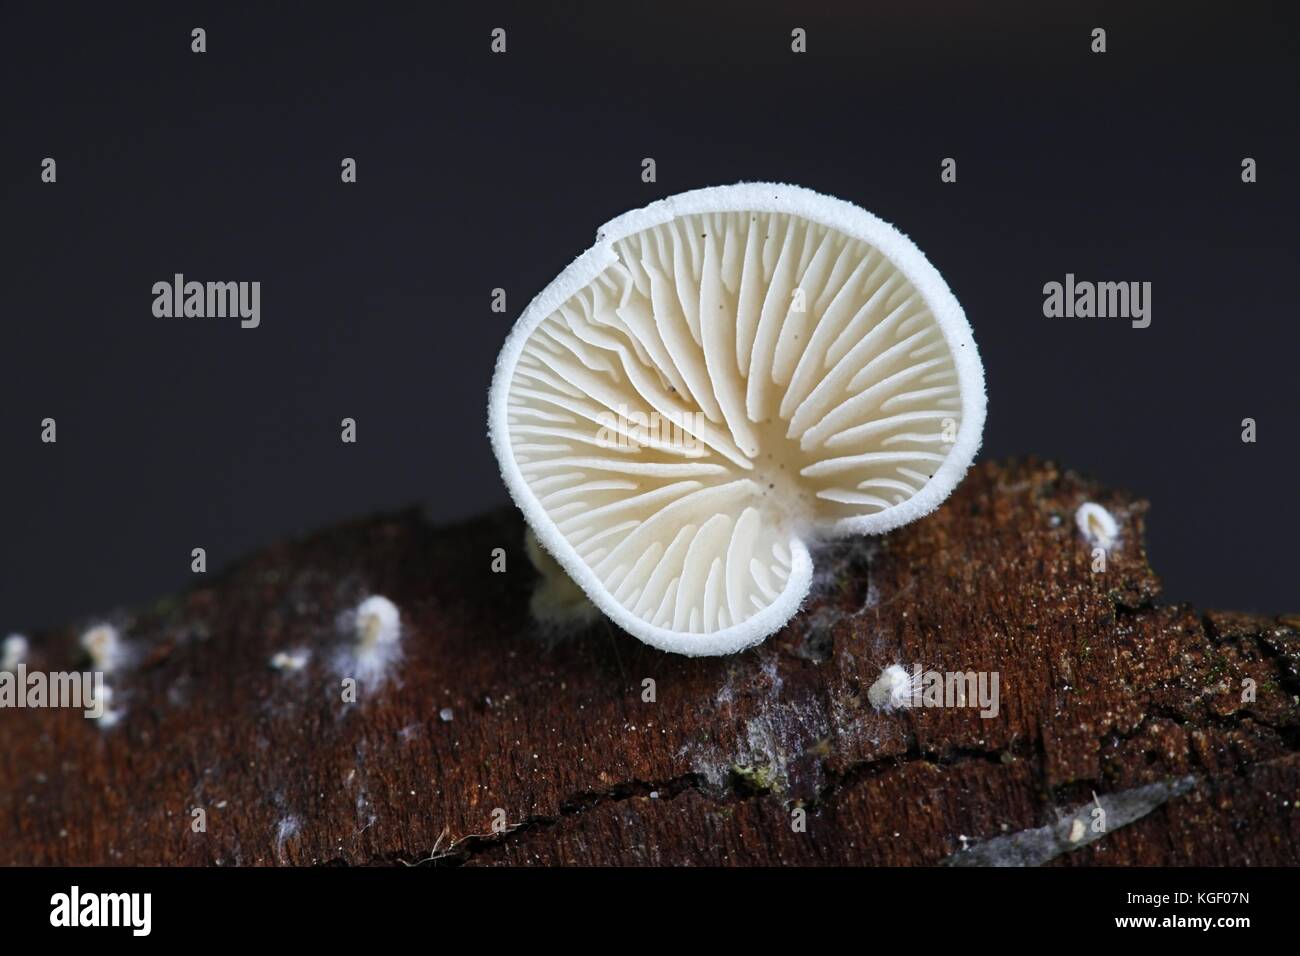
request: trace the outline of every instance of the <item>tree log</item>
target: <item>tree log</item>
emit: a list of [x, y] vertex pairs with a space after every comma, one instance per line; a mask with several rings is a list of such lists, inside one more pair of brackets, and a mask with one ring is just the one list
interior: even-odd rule
[[[727, 658], [691, 659], [659, 653], [600, 620], [576, 633], [544, 632], [528, 616], [535, 574], [524, 553], [521, 517], [510, 508], [453, 527], [433, 528], [414, 510], [355, 522], [270, 548], [151, 608], [111, 615], [132, 656], [109, 680], [121, 719], [107, 727], [71, 709], [0, 710], [0, 862], [8, 864], [991, 864], [1294, 864], [1300, 861], [1300, 616], [1260, 617], [1161, 604], [1143, 544], [1145, 503], [1039, 461], [979, 464], [938, 512], [886, 536], [833, 544], [816, 556], [814, 592], [791, 624], [753, 650]], [[876, 712], [866, 691], [893, 662], [939, 672], [997, 673], [1000, 695], [996, 717], [964, 705]], [[366, 595], [387, 595], [402, 612], [401, 656], [383, 677], [362, 681], [354, 704], [341, 699], [350, 636], [339, 620]], [[1073, 516], [1085, 500], [1104, 505], [1121, 527], [1102, 572]], [[28, 669], [77, 668], [80, 626], [34, 636]], [[302, 670], [272, 668], [272, 655], [298, 647], [311, 652]], [[505, 549], [506, 573], [493, 572], [493, 548]]]

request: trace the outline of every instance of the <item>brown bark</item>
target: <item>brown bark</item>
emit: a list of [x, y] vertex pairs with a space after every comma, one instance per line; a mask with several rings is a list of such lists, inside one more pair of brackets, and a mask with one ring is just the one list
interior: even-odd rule
[[[1036, 461], [978, 465], [938, 513], [882, 538], [838, 545], [820, 556], [813, 598], [789, 626], [751, 652], [722, 659], [687, 659], [651, 650], [601, 620], [578, 635], [541, 635], [527, 614], [534, 574], [524, 554], [522, 524], [513, 509], [437, 530], [414, 511], [350, 524], [268, 549], [174, 600], [112, 618], [129, 641], [136, 661], [110, 680], [124, 716], [108, 730], [70, 710], [0, 710], [0, 863], [364, 864], [369, 863], [816, 863], [1293, 864], [1300, 861], [1300, 617], [1264, 618], [1161, 605], [1142, 541], [1146, 504]], [[971, 707], [875, 713], [865, 695], [883, 666], [896, 662], [947, 671], [999, 672], [1000, 713], [988, 720]], [[403, 656], [385, 684], [363, 684], [356, 704], [343, 704], [334, 655], [349, 642], [336, 618], [371, 592], [388, 595], [403, 612]], [[1121, 524], [1121, 541], [1100, 574], [1072, 516], [1086, 499], [1104, 504]], [[62, 670], [77, 665], [77, 627], [36, 636], [29, 667]], [[313, 651], [302, 672], [269, 668], [273, 653], [299, 646]], [[1105, 832], [1084, 828], [1094, 806], [1106, 809]], [[507, 551], [508, 572], [492, 573], [492, 548]], [[192, 831], [193, 809], [205, 809], [207, 832]], [[1243, 678], [1255, 681], [1256, 700], [1242, 701]], [[643, 680], [655, 680], [655, 702], [643, 701]], [[493, 833], [495, 808], [507, 829]], [[802, 808], [807, 830], [791, 825]]]

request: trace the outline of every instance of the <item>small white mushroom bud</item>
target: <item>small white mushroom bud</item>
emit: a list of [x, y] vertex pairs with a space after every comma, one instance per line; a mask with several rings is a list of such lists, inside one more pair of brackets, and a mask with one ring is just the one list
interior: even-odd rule
[[95, 669], [105, 672], [112, 672], [125, 661], [125, 649], [117, 629], [110, 624], [101, 624], [90, 628], [81, 635], [80, 643]]
[[355, 636], [358, 649], [362, 653], [384, 646], [396, 644], [400, 638], [400, 615], [396, 606], [388, 598], [375, 594], [361, 602], [355, 611]]
[[0, 672], [14, 672], [20, 663], [24, 663], [28, 655], [29, 647], [27, 639], [22, 634], [12, 634], [6, 637], [0, 650]]
[[1076, 525], [1088, 541], [1094, 545], [1110, 551], [1118, 537], [1119, 527], [1112, 515], [1100, 505], [1093, 502], [1086, 502], [1077, 509], [1075, 517]]
[[880, 676], [871, 686], [868, 691], [868, 700], [872, 707], [879, 711], [889, 712], [913, 706], [919, 682], [899, 664], [893, 664], [883, 669]]
[[310, 657], [310, 652], [304, 649], [296, 649], [289, 651], [281, 651], [274, 654], [270, 660], [270, 666], [274, 669], [282, 671], [301, 671], [306, 665]]
[[334, 654], [333, 668], [345, 677], [355, 678], [367, 683], [381, 684], [386, 680], [390, 666], [401, 657], [400, 641], [402, 636], [401, 617], [398, 609], [392, 601], [382, 595], [372, 595], [339, 616], [338, 624], [349, 641]]

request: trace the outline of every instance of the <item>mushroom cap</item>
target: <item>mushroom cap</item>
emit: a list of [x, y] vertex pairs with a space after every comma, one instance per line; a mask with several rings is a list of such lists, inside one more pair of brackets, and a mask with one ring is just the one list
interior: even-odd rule
[[812, 584], [811, 545], [822, 539], [887, 531], [933, 511], [957, 485], [977, 452], [986, 413], [983, 371], [965, 315], [941, 276], [904, 234], [858, 206], [793, 185], [750, 183], [690, 191], [618, 217], [599, 229], [595, 242], [527, 306], [501, 350], [489, 398], [489, 434], [507, 486], [539, 541], [601, 610], [629, 633], [660, 649], [694, 656], [733, 653], [760, 641], [793, 617]]

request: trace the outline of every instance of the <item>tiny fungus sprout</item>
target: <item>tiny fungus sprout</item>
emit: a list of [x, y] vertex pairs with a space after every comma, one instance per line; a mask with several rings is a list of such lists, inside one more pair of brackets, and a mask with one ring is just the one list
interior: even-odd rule
[[910, 674], [899, 664], [894, 664], [883, 669], [880, 676], [868, 690], [868, 700], [872, 707], [879, 711], [889, 712], [913, 706], [920, 679]]
[[101, 624], [90, 628], [81, 635], [80, 642], [92, 665], [97, 669], [106, 673], [111, 672], [123, 663], [125, 656], [123, 643], [117, 629], [110, 624]]
[[383, 682], [390, 664], [400, 657], [401, 620], [399, 610], [391, 600], [379, 595], [373, 595], [360, 602], [357, 606], [340, 617], [340, 623], [350, 634], [351, 639], [348, 645], [340, 650], [334, 661], [336, 669], [347, 676], [357, 677], [364, 681]]
[[310, 657], [310, 652], [304, 649], [297, 649], [290, 651], [281, 651], [274, 654], [270, 660], [270, 666], [274, 669], [282, 671], [300, 671], [305, 667]]
[[386, 597], [375, 595], [366, 599], [359, 604], [355, 613], [355, 634], [358, 651], [362, 653], [397, 643], [400, 637], [400, 615], [396, 606]]
[[585, 604], [556, 587], [558, 574], [567, 575], [597, 608], [637, 638], [660, 649], [691, 655], [731, 654], [763, 640], [790, 620], [811, 588], [814, 550], [829, 538], [885, 532], [934, 511], [960, 481], [978, 449], [985, 417], [984, 373], [965, 314], [940, 275], [906, 235], [854, 205], [795, 186], [755, 183], [689, 191], [619, 217], [599, 229], [595, 244], [540, 293], [520, 316], [499, 357], [489, 398], [489, 431], [506, 485], [552, 566], [535, 556], [546, 592], [535, 596], [533, 611], [539, 617], [579, 616]]
[[1086, 502], [1077, 509], [1075, 516], [1076, 524], [1080, 531], [1091, 543], [1109, 552], [1118, 538], [1119, 528], [1117, 522], [1105, 508], [1093, 502]]
[[27, 639], [22, 634], [12, 634], [6, 637], [0, 650], [0, 672], [12, 672], [27, 659], [29, 648]]

